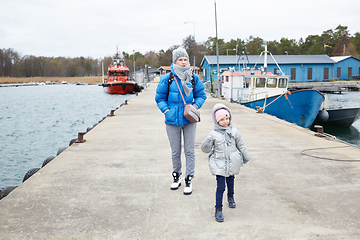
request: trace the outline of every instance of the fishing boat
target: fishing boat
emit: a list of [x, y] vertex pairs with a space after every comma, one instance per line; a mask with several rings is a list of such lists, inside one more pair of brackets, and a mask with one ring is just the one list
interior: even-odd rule
[[248, 107], [255, 109], [259, 112], [269, 114], [279, 118], [306, 128], [310, 127], [317, 115], [325, 97], [318, 90], [302, 90], [291, 92], [288, 89], [289, 76], [286, 76], [281, 70], [279, 66], [280, 74], [278, 75], [266, 71], [267, 67], [267, 48], [265, 48], [264, 68], [255, 68], [246, 67], [237, 71], [233, 68], [228, 71], [223, 72], [222, 77], [222, 90], [223, 96], [232, 102], [236, 102]]
[[102, 86], [103, 86], [104, 91], [110, 94], [127, 94], [137, 92], [139, 91], [139, 87], [135, 81], [131, 81], [130, 78], [129, 73], [129, 69], [125, 64], [125, 63], [124, 59], [119, 57], [119, 53], [117, 52], [116, 56], [113, 60], [112, 64], [109, 65], [107, 73], [107, 80], [103, 80]]
[[314, 124], [327, 124], [349, 128], [352, 124], [360, 118], [360, 109], [359, 107], [351, 108], [330, 108], [329, 105], [329, 101], [327, 95], [325, 95], [325, 99], [321, 108], [314, 122]]
[[349, 128], [352, 124], [360, 118], [360, 108], [339, 108], [335, 109], [324, 109], [320, 111], [315, 120], [314, 123], [319, 124], [324, 124], [322, 123], [338, 126], [345, 127]]

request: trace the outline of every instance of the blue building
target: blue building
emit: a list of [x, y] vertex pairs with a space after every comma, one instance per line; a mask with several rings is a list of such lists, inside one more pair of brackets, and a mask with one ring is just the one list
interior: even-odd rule
[[[290, 82], [325, 81], [328, 81], [335, 78], [335, 61], [326, 55], [272, 55], [267, 55], [267, 71], [279, 75], [283, 74], [289, 76]], [[230, 67], [238, 70], [247, 66], [251, 68], [257, 67], [258, 68], [264, 67], [264, 55], [258, 56], [260, 55], [237, 56], [231, 55], [233, 56], [219, 56], [219, 66], [220, 72]], [[201, 63], [203, 71], [203, 80], [206, 81], [210, 80], [211, 73], [216, 73], [217, 69], [217, 56], [211, 55], [205, 55]], [[212, 76], [216, 79], [217, 75]]]
[[335, 61], [335, 78], [338, 79], [348, 79], [359, 78], [360, 72], [360, 59], [357, 58], [352, 56], [336, 56], [330, 58]]

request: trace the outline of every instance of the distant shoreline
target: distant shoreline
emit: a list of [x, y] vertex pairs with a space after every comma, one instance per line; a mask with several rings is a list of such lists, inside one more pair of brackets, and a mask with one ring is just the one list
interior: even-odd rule
[[28, 83], [33, 82], [38, 83], [42, 82], [44, 83], [47, 81], [60, 83], [64, 81], [71, 83], [79, 83], [77, 82], [84, 83], [101, 83], [102, 81], [102, 77], [96, 76], [92, 76], [88, 77], [40, 77], [20, 78], [4, 77], [0, 77], [0, 84], [7, 84], [24, 83]]

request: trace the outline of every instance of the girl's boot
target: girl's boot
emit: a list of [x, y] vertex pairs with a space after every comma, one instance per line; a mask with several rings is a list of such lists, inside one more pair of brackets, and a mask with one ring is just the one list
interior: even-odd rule
[[230, 209], [231, 208], [235, 208], [236, 206], [236, 202], [235, 204], [234, 197], [232, 196], [228, 196], [228, 201]]
[[223, 222], [224, 220], [224, 218], [222, 212], [222, 208], [216, 208], [215, 211], [215, 218], [217, 222]]

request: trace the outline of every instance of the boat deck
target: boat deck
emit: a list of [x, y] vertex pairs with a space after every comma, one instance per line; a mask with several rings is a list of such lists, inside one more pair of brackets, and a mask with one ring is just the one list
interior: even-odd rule
[[[179, 190], [171, 191], [171, 153], [165, 129], [163, 114], [157, 109], [154, 99], [156, 84], [152, 84], [144, 91], [117, 110], [115, 116], [107, 118], [84, 136], [86, 142], [73, 144], [38, 172], [0, 201], [1, 216], [0, 221], [0, 239], [358, 239], [360, 234], [360, 162], [347, 162], [360, 159], [360, 149], [329, 139], [318, 137], [309, 130], [234, 103], [214, 98], [209, 95], [201, 111], [203, 121], [197, 125], [196, 144], [196, 171], [191, 195], [183, 195], [183, 183]], [[213, 106], [220, 101], [229, 106], [233, 114], [233, 125], [239, 129], [253, 158], [235, 178], [235, 199], [237, 206], [234, 210], [224, 206], [224, 223], [217, 223], [214, 219], [214, 214], [216, 179], [210, 173], [207, 163], [207, 154], [201, 152], [199, 145], [213, 127], [211, 112]]]

